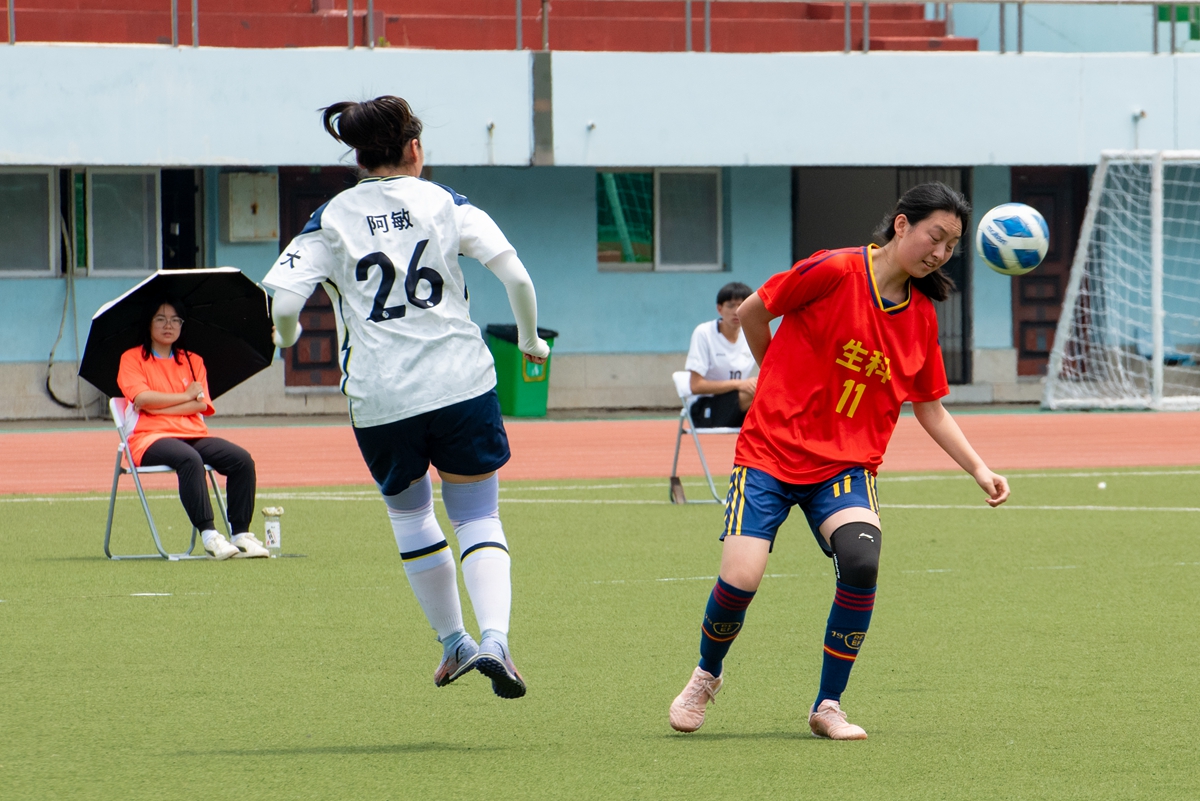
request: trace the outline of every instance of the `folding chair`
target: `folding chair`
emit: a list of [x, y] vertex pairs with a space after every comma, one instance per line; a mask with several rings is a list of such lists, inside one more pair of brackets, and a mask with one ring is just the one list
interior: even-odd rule
[[[167, 466], [136, 467], [133, 463], [127, 436], [134, 430], [139, 414], [125, 398], [112, 398], [108, 404], [121, 441], [118, 445], [104, 541], [104, 553], [111, 560], [130, 559], [163, 558], [172, 561], [207, 558], [205, 554], [192, 554], [199, 531], [193, 526], [188, 551], [175, 554], [170, 553], [164, 548], [149, 507], [139, 475], [152, 474], [175, 473], [174, 469]], [[139, 496], [157, 552], [152, 554], [114, 555], [110, 549], [110, 539], [119, 479], [124, 474], [131, 475]], [[217, 482], [215, 470], [205, 463], [204, 468], [216, 498], [221, 518], [230, 536], [231, 532], [224, 500]], [[123, 460], [128, 461], [128, 468], [122, 465]]]
[[[717, 491], [699, 439], [699, 434], [738, 434], [741, 428], [731, 427], [697, 428], [690, 417], [690, 408], [699, 396], [693, 395], [690, 388], [690, 371], [678, 371], [671, 374], [678, 395], [682, 403], [675, 447], [675, 452], [670, 481], [670, 496], [672, 503], [678, 504], [693, 503], [724, 503], [725, 498]], [[700, 460], [713, 499], [687, 500], [680, 478], [676, 475], [682, 439], [685, 432], [690, 435]]]

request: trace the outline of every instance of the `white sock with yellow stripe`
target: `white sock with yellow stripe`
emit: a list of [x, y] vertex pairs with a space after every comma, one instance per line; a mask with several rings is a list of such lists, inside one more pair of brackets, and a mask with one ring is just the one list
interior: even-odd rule
[[464, 630], [453, 555], [434, 514], [430, 480], [427, 476], [398, 495], [385, 497], [388, 507], [388, 514], [407, 578], [422, 609], [441, 642], [445, 644], [457, 640]]
[[483, 481], [466, 484], [442, 483], [442, 495], [459, 544], [464, 579], [481, 633], [481, 639], [494, 638], [506, 646], [510, 620], [511, 596], [510, 561], [506, 540], [498, 513], [498, 478], [494, 475]]

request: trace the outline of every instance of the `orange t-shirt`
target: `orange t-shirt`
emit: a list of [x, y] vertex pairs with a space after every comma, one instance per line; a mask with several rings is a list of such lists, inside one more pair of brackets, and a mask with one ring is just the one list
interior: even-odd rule
[[876, 289], [869, 247], [821, 251], [767, 281], [757, 292], [768, 312], [783, 318], [771, 342], [760, 371], [757, 392], [742, 427], [736, 448], [735, 464], [759, 469], [785, 483], [816, 484], [853, 467], [865, 467], [874, 473], [880, 465], [904, 401], [928, 402], [949, 394], [938, 336], [936, 313], [932, 301], [910, 285], [908, 299], [892, 306], [885, 303]]
[[207, 437], [208, 431], [202, 416], [214, 414], [215, 410], [209, 399], [206, 371], [202, 358], [196, 354], [180, 351], [182, 364], [174, 356], [163, 358], [151, 355], [148, 359], [144, 357], [142, 347], [138, 346], [125, 351], [121, 358], [117, 381], [125, 398], [131, 402], [142, 392], [182, 393], [193, 381], [199, 382], [204, 390], [205, 411], [187, 415], [157, 415], [148, 410], [141, 410], [134, 431], [128, 438], [134, 464], [140, 465], [143, 454], [153, 442], [166, 437], [185, 439]]

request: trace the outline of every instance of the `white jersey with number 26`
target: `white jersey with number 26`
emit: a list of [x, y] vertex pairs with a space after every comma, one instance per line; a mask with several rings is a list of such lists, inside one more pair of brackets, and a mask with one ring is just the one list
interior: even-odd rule
[[333, 302], [338, 332], [343, 392], [348, 396], [352, 424], [360, 429], [390, 423], [481, 395], [496, 385], [494, 362], [477, 326], [470, 320], [467, 290], [457, 256], [461, 253], [485, 263], [513, 247], [490, 217], [453, 190], [413, 176], [367, 178], [316, 210], [301, 233], [289, 244], [261, 283], [308, 297], [319, 283], [324, 284]]

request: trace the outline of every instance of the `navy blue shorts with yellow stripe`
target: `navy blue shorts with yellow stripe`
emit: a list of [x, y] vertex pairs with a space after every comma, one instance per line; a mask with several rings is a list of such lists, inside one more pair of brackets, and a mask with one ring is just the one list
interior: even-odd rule
[[817, 542], [828, 556], [832, 555], [818, 527], [834, 513], [847, 508], [863, 508], [879, 514], [874, 475], [866, 468], [858, 467], [845, 470], [823, 482], [811, 484], [792, 484], [781, 481], [758, 469], [735, 465], [732, 472], [726, 504], [725, 525], [721, 540], [728, 536], [749, 536], [769, 540], [773, 544], [779, 528], [787, 518], [793, 505], [801, 508]]

